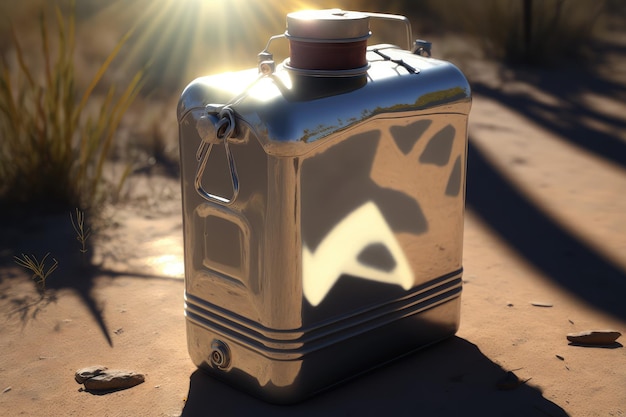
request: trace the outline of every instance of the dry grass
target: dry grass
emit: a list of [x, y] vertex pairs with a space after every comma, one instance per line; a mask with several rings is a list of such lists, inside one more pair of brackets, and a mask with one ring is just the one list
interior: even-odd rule
[[46, 291], [46, 279], [58, 268], [58, 261], [53, 258], [52, 265], [46, 267], [46, 261], [50, 253], [47, 253], [39, 262], [34, 255], [21, 254], [21, 257], [14, 257], [16, 264], [23, 267], [32, 272], [32, 277], [36, 284], [38, 291], [42, 294]]
[[[39, 43], [37, 50], [22, 46], [29, 38], [33, 25], [22, 24], [37, 10], [51, 9], [45, 1], [31, 1], [29, 6], [0, 4], [0, 11], [15, 15], [14, 21], [24, 33], [11, 30], [0, 42], [3, 59], [0, 66], [0, 200], [3, 204], [41, 206], [46, 210], [57, 208], [63, 210], [88, 209], [109, 198], [114, 199], [131, 170], [162, 163], [171, 167], [176, 163], [175, 106], [170, 98], [176, 98], [184, 85], [196, 76], [253, 65], [258, 51], [263, 47], [268, 36], [284, 31], [284, 13], [302, 3], [297, 1], [284, 2], [250, 3], [244, 10], [208, 2], [199, 9], [186, 2], [137, 0], [127, 3], [113, 0], [110, 5], [86, 0], [78, 5], [77, 17], [72, 11], [67, 18], [56, 8], [53, 36], [43, 16], [38, 21]], [[404, 14], [411, 18], [415, 37], [431, 30], [443, 34], [453, 31], [477, 40], [486, 57], [513, 62], [530, 62], [541, 65], [583, 57], [606, 10], [620, 9], [620, 0], [533, 0], [531, 43], [526, 45], [523, 25], [522, 0], [483, 0], [476, 2], [461, 0], [391, 0], [384, 4], [374, 1], [329, 0], [316, 3], [320, 7], [337, 7]], [[112, 151], [117, 151], [117, 158], [127, 158], [127, 169], [117, 173], [103, 172]], [[75, 40], [77, 20], [86, 24], [77, 45]], [[120, 144], [119, 132], [125, 114], [130, 111], [125, 130]], [[136, 23], [138, 33], [132, 38], [126, 27]], [[148, 71], [140, 65], [152, 58], [154, 64]], [[129, 108], [139, 94], [139, 110]], [[197, 11], [203, 9], [208, 13], [203, 19]], [[42, 57], [40, 63], [26, 52]], [[0, 29], [5, 33], [6, 23], [1, 21]], [[145, 81], [152, 90], [141, 88]], [[254, 13], [239, 15], [250, 8]], [[226, 25], [231, 21], [239, 20], [237, 25]], [[94, 75], [85, 81], [85, 73]], [[167, 171], [175, 174], [175, 166]]]
[[[121, 38], [93, 76], [84, 90], [79, 92], [76, 86], [77, 69], [74, 63], [76, 17], [73, 8], [66, 18], [57, 6], [55, 10], [56, 24], [56, 37], [50, 37], [48, 24], [42, 12], [39, 19], [40, 45], [39, 52], [43, 58], [43, 65], [31, 64], [20, 44], [18, 34], [13, 27], [11, 33], [16, 65], [11, 65], [9, 60], [3, 57], [0, 68], [0, 197], [5, 205], [40, 206], [50, 210], [78, 207], [85, 210], [93, 209], [106, 198], [102, 190], [107, 186], [103, 174], [104, 165], [113, 146], [117, 130], [124, 115], [140, 90], [145, 70], [138, 71], [121, 91], [115, 83], [110, 84], [103, 99], [99, 100], [93, 93], [132, 32], [128, 32]], [[91, 107], [99, 107], [97, 112], [87, 111]]]

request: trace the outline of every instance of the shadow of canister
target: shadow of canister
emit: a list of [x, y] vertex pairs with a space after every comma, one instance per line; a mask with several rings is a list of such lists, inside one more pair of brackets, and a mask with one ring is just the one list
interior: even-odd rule
[[543, 397], [541, 392], [529, 383], [514, 384], [505, 389], [498, 385], [509, 373], [483, 355], [475, 345], [459, 337], [454, 337], [432, 347], [410, 355], [295, 405], [284, 406], [265, 403], [210, 377], [198, 369], [191, 375], [189, 392], [182, 417], [255, 415], [260, 416], [358, 416], [384, 415], [393, 416], [525, 416], [568, 416], [566, 412], [557, 405]]

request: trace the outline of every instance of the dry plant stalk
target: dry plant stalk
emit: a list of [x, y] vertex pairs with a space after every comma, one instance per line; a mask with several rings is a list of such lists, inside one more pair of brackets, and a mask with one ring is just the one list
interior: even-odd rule
[[46, 288], [45, 286], [47, 277], [58, 268], [58, 261], [53, 257], [53, 264], [46, 270], [45, 262], [50, 253], [47, 253], [40, 262], [33, 254], [31, 256], [23, 254], [19, 257], [14, 256], [15, 263], [29, 270], [33, 273], [32, 277], [35, 281], [40, 292], [44, 292]]
[[76, 221], [74, 217], [70, 211], [70, 218], [73, 228], [77, 235], [76, 238], [81, 245], [80, 253], [84, 254], [87, 252], [87, 248], [86, 243], [91, 234], [91, 231], [89, 227], [85, 228], [85, 213], [76, 207]]

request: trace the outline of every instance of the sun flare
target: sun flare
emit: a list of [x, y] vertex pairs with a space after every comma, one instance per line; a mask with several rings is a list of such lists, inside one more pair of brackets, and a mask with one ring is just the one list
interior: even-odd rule
[[[156, 1], [140, 0], [129, 2], [118, 0], [101, 11], [106, 20], [118, 21], [126, 15], [137, 15], [128, 11], [128, 7], [139, 8], [141, 17], [137, 22], [127, 22], [135, 28], [134, 38], [129, 55], [136, 62], [149, 64], [160, 83], [172, 80], [189, 80], [202, 75], [246, 68], [255, 67], [258, 53], [262, 50], [271, 36], [284, 33], [286, 14], [299, 10], [337, 7], [337, 2], [294, 0], [283, 1], [277, 0], [262, 1], [240, 0], [223, 1], [219, 0], [160, 0]], [[286, 43], [276, 45], [276, 57], [286, 58], [288, 51]]]

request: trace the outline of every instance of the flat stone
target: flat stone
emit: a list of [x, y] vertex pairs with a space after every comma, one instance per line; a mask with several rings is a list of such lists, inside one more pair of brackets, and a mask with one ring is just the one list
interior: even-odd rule
[[143, 374], [133, 372], [118, 370], [107, 370], [106, 372], [88, 379], [84, 381], [84, 385], [87, 390], [98, 391], [103, 391], [123, 389], [129, 388], [145, 382], [145, 378]]
[[580, 345], [597, 346], [602, 346], [611, 345], [615, 343], [617, 339], [621, 336], [620, 332], [613, 330], [589, 330], [577, 333], [569, 333], [567, 336], [567, 340], [574, 344]]
[[93, 366], [87, 367], [77, 370], [75, 374], [75, 379], [77, 383], [82, 384], [87, 380], [96, 376], [100, 375], [109, 368], [99, 365], [95, 365]]

